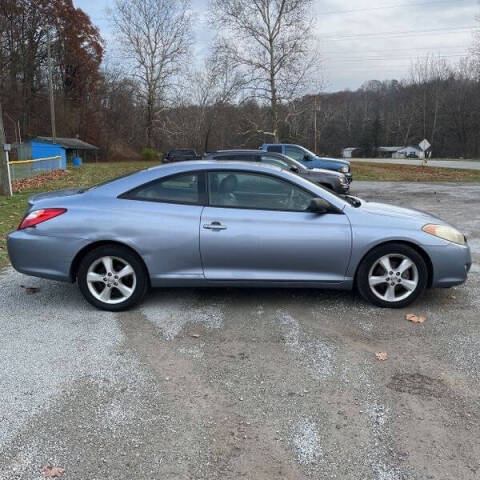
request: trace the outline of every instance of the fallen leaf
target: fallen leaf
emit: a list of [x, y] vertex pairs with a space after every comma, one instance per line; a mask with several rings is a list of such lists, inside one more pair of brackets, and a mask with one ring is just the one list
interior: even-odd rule
[[43, 474], [44, 478], [55, 478], [59, 477], [63, 474], [65, 470], [63, 468], [54, 466], [46, 465], [44, 465], [41, 470]]
[[21, 288], [25, 289], [26, 293], [29, 294], [33, 294], [37, 293], [40, 289], [39, 287], [29, 287], [22, 285], [21, 284]]
[[426, 321], [426, 317], [424, 316], [413, 314], [406, 314], [405, 319], [408, 321], [415, 323], [423, 323]]
[[384, 361], [388, 359], [388, 355], [387, 352], [377, 352], [375, 355], [377, 359], [377, 360]]
[[63, 170], [55, 170], [50, 172], [49, 172], [24, 179], [14, 180], [12, 183], [13, 192], [16, 193], [36, 188], [40, 188], [51, 181], [56, 179], [61, 178], [70, 174], [70, 172]]

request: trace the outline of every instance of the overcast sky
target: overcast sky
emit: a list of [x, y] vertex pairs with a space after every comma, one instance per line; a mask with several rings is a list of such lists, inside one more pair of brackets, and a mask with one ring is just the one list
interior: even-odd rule
[[[474, 20], [480, 13], [480, 0], [314, 0], [315, 29], [318, 37], [327, 91], [355, 89], [368, 80], [401, 79], [407, 77], [413, 59], [433, 54], [445, 56], [449, 61], [455, 62], [468, 51], [472, 40], [472, 27], [479, 23]], [[119, 60], [120, 54], [116, 50], [105, 8], [114, 6], [114, 0], [73, 0], [76, 7], [82, 8], [99, 28], [106, 42], [107, 57]], [[207, 21], [209, 0], [192, 0], [192, 7], [195, 11], [195, 57], [200, 60], [207, 52], [211, 37]]]

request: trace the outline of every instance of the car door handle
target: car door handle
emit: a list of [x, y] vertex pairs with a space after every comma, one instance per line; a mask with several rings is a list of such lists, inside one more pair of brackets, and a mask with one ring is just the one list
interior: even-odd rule
[[204, 224], [203, 227], [204, 229], [217, 230], [225, 230], [228, 228], [219, 222], [213, 222], [209, 224]]

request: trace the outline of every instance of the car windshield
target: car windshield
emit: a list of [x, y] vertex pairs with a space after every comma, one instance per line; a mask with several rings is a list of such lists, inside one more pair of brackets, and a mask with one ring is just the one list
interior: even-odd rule
[[287, 155], [283, 155], [289, 160], [289, 164], [291, 167], [293, 166], [297, 167], [300, 170], [306, 170], [306, 167], [300, 162]]
[[306, 147], [299, 146], [299, 148], [301, 148], [304, 152], [310, 156], [316, 157], [317, 155], [314, 153], [305, 148]]

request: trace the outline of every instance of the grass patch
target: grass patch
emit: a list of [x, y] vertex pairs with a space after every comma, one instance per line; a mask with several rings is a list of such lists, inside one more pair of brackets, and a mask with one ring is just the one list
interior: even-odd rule
[[375, 181], [423, 182], [480, 182], [480, 170], [472, 170], [417, 166], [390, 164], [384, 164], [361, 162], [352, 162], [352, 172], [354, 180]]
[[[0, 197], [0, 267], [8, 264], [8, 258], [6, 248], [6, 234], [17, 227], [27, 207], [27, 200], [30, 195], [43, 191], [50, 191], [64, 188], [90, 186], [131, 172], [158, 164], [158, 162], [116, 162], [114, 163], [105, 163], [85, 164], [78, 168], [73, 168], [69, 170], [67, 175], [45, 182], [39, 181], [11, 197]], [[480, 182], [480, 171], [401, 165], [384, 165], [373, 163], [359, 163], [352, 163], [354, 180], [380, 181], [429, 182]]]
[[6, 247], [6, 234], [17, 227], [23, 217], [26, 210], [28, 197], [35, 193], [46, 191], [51, 191], [65, 188], [89, 186], [103, 182], [131, 172], [152, 166], [159, 162], [119, 162], [117, 163], [97, 163], [85, 164], [77, 168], [71, 168], [66, 175], [46, 183], [39, 181], [35, 182], [35, 185], [20, 192], [11, 197], [6, 197], [0, 196], [0, 267], [7, 265], [9, 262]]

